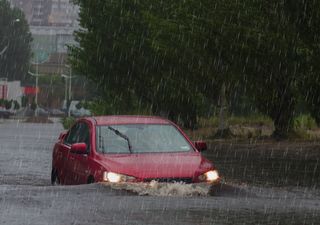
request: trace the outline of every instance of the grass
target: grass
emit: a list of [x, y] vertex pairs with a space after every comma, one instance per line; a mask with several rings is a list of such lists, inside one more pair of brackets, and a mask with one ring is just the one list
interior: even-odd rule
[[298, 131], [303, 130], [312, 130], [317, 128], [317, 125], [314, 119], [308, 114], [298, 115], [294, 120], [294, 130]]
[[[262, 115], [253, 115], [249, 116], [232, 116], [227, 119], [227, 123], [234, 137], [228, 139], [246, 140], [255, 139], [263, 139], [270, 138], [274, 130], [273, 121], [269, 117]], [[320, 130], [317, 125], [314, 119], [310, 115], [304, 114], [298, 116], [294, 118], [294, 130], [289, 135], [289, 140], [320, 140]], [[204, 139], [205, 140], [213, 140], [217, 131], [219, 124], [219, 117], [212, 117], [210, 118], [199, 118], [199, 128], [193, 131], [189, 130], [186, 131], [189, 136], [194, 140]]]
[[[227, 119], [227, 123], [232, 126], [235, 125], [257, 126], [264, 126], [262, 125], [268, 126], [272, 126], [273, 124], [272, 120], [269, 117], [261, 115], [253, 115], [249, 116], [245, 116], [247, 117], [241, 116], [232, 116]], [[199, 121], [199, 127], [218, 127], [219, 123], [219, 118], [215, 116], [216, 117], [206, 118], [200, 118]]]

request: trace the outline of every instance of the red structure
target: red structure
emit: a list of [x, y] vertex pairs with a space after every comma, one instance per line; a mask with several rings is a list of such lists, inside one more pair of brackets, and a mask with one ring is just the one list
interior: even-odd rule
[[23, 91], [24, 95], [36, 95], [34, 94], [39, 93], [39, 88], [27, 86], [22, 89], [24, 89]]
[[2, 84], [1, 86], [0, 84], [0, 99], [7, 99], [8, 95], [8, 86], [6, 84]]

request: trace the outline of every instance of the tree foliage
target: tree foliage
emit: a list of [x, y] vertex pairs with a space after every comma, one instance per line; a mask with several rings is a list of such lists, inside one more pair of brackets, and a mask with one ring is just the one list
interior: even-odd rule
[[80, 24], [85, 29], [77, 32], [76, 37], [80, 44], [79, 48], [75, 47], [71, 48], [72, 61], [75, 68], [85, 74], [99, 85], [100, 89], [100, 94], [109, 101], [109, 106], [111, 103], [118, 113], [123, 113], [135, 106], [149, 107], [154, 113], [158, 114], [163, 113], [175, 120], [181, 119], [187, 125], [194, 126], [198, 108], [198, 102], [201, 101], [201, 95], [193, 92], [190, 82], [184, 78], [182, 83], [182, 77], [176, 66], [164, 52], [160, 52], [152, 41], [155, 34], [152, 31], [152, 24], [147, 18], [152, 10], [146, 2], [125, 0], [119, 1], [97, 1], [91, 2], [78, 0], [77, 3], [81, 6], [80, 19]]
[[10, 80], [24, 80], [26, 74], [29, 66], [29, 60], [31, 56], [31, 43], [32, 39], [28, 24], [22, 11], [17, 8], [11, 8], [9, 2], [6, 0], [0, 0], [0, 52], [3, 52], [0, 56], [0, 77], [4, 77]]
[[300, 38], [295, 26], [291, 23], [287, 14], [285, 5], [283, 1], [269, 1], [267, 2], [261, 2], [254, 7], [253, 13], [247, 21], [247, 31], [243, 34], [247, 37], [246, 44], [247, 47], [244, 53], [246, 61], [244, 62], [243, 77], [246, 82], [246, 89], [252, 100], [258, 109], [272, 118], [275, 126], [274, 136], [280, 137], [284, 137], [293, 129], [293, 117], [297, 99], [299, 94], [297, 82], [303, 78], [305, 74], [304, 62], [309, 54], [305, 44]]
[[287, 0], [286, 3], [290, 20], [295, 26], [297, 28], [297, 32], [305, 44], [309, 52], [304, 68], [305, 72], [304, 74], [304, 78], [300, 80], [299, 85], [301, 92], [302, 97], [306, 100], [309, 110], [311, 114], [314, 118], [319, 126], [320, 124], [320, 95], [319, 97], [320, 89], [320, 66], [319, 62], [320, 56], [320, 2], [312, 0], [314, 1], [299, 0], [295, 1], [291, 0]]
[[[136, 106], [150, 108], [155, 114], [164, 113], [176, 121], [181, 121], [185, 126], [194, 127], [197, 121], [197, 117], [205, 112], [209, 105], [218, 103], [219, 94], [222, 86], [226, 87], [227, 99], [237, 99], [237, 95], [248, 100], [261, 112], [271, 117], [275, 125], [274, 135], [283, 137], [293, 129], [293, 119], [297, 100], [303, 94], [310, 107], [311, 111], [318, 112], [319, 70], [316, 60], [319, 55], [319, 4], [315, 1], [297, 0], [266, 1], [248, 0], [241, 1], [227, 0], [216, 1], [202, 0], [187, 0], [181, 1], [165, 0], [161, 1], [141, 0], [98, 0], [94, 1], [74, 0], [80, 7], [80, 24], [83, 28], [75, 33], [80, 47], [71, 47], [71, 60], [75, 68], [97, 83], [99, 87], [101, 98], [109, 102], [108, 106], [121, 113]], [[307, 95], [302, 91], [306, 89], [310, 90]], [[312, 113], [316, 117], [318, 113]]]

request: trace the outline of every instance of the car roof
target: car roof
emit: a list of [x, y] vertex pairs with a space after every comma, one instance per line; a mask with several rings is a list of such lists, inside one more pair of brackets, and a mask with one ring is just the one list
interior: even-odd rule
[[152, 116], [131, 116], [124, 115], [120, 116], [102, 116], [90, 117], [95, 121], [96, 125], [107, 125], [114, 124], [112, 125], [121, 124], [171, 124], [169, 120], [160, 117]]

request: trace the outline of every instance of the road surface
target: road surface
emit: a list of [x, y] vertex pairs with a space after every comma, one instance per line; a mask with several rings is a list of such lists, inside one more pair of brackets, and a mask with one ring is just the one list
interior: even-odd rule
[[[223, 145], [217, 147], [211, 146], [206, 155], [212, 159], [217, 159], [216, 164], [225, 171], [225, 183], [220, 191], [209, 196], [206, 188], [180, 184], [163, 185], [155, 183], [148, 186], [120, 186], [112, 187], [102, 184], [96, 184], [73, 186], [50, 186], [51, 154], [53, 145], [63, 127], [59, 123], [47, 124], [33, 124], [15, 120], [0, 120], [0, 224], [17, 225], [25, 224], [36, 225], [70, 224], [74, 225], [115, 224], [135, 224], [139, 225], [162, 224], [300, 224], [320, 224], [320, 192], [317, 184], [318, 172], [313, 172], [313, 179], [307, 179], [308, 182], [296, 185], [286, 181], [292, 179], [289, 173], [284, 177], [275, 171], [282, 171], [283, 167], [276, 167], [269, 171], [274, 171], [278, 178], [279, 182], [266, 180], [264, 185], [258, 162], [243, 159], [243, 155], [237, 156], [237, 147], [227, 147]], [[275, 166], [275, 164], [264, 165], [263, 171], [268, 171], [268, 166]], [[297, 180], [304, 180], [304, 177], [296, 177]], [[254, 182], [256, 174], [258, 182]], [[295, 168], [290, 160], [291, 167]], [[268, 172], [267, 177], [272, 177]], [[261, 156], [261, 150], [257, 154]], [[305, 167], [309, 166], [307, 161]], [[251, 154], [246, 152], [246, 156]]]

